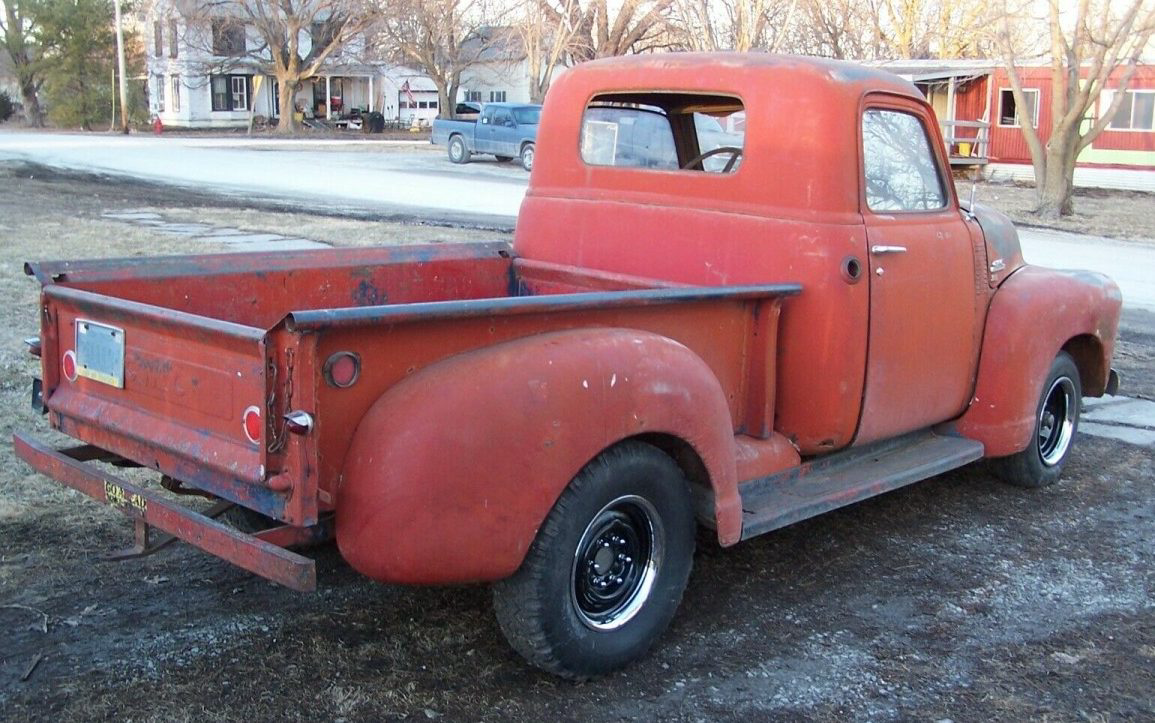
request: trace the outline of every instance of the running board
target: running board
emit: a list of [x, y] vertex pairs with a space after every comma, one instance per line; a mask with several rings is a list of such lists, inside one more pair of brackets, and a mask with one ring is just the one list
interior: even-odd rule
[[913, 483], [965, 465], [983, 456], [983, 445], [976, 441], [958, 437], [939, 436], [927, 429], [878, 444], [835, 454], [776, 475], [752, 480], [738, 486], [743, 508], [743, 539], [747, 539]]

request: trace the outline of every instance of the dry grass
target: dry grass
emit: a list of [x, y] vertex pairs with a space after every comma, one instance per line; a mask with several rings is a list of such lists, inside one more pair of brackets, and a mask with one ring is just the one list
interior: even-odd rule
[[[1075, 195], [1075, 214], [1055, 221], [1043, 221], [1032, 212], [1035, 207], [1035, 190], [1033, 186], [1004, 183], [978, 183], [975, 190], [976, 201], [988, 204], [1009, 215], [1018, 225], [1043, 226], [1064, 231], [1123, 239], [1155, 242], [1155, 195], [1149, 193], [1092, 189], [1080, 189]], [[960, 198], [967, 199], [971, 191], [971, 182], [957, 178], [956, 187]]]
[[255, 209], [237, 209], [206, 207], [176, 208], [168, 207], [146, 209], [163, 214], [166, 219], [177, 222], [204, 223], [258, 233], [276, 233], [291, 237], [323, 242], [337, 246], [363, 246], [389, 244], [408, 244], [473, 240], [499, 240], [511, 238], [508, 232], [484, 231], [429, 225], [417, 225], [383, 221], [367, 221], [358, 219], [318, 216], [310, 214], [268, 211]]

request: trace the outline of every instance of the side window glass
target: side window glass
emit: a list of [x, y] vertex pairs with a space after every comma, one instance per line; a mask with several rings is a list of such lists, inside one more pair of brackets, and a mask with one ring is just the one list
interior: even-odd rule
[[925, 128], [915, 115], [903, 112], [870, 108], [864, 113], [862, 127], [866, 198], [868, 207], [875, 211], [919, 211], [939, 209], [946, 207], [946, 194]]

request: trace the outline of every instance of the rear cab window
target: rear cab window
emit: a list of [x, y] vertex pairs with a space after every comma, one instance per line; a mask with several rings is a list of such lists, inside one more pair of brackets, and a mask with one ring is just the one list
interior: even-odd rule
[[741, 166], [745, 132], [745, 109], [740, 99], [730, 96], [654, 92], [595, 95], [584, 111], [581, 138], [581, 158], [587, 165], [657, 170], [721, 174], [736, 173]]

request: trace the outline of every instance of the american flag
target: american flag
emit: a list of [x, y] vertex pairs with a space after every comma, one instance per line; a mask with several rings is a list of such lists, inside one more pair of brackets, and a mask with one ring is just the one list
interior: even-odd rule
[[402, 86], [401, 89], [405, 94], [407, 98], [408, 102], [412, 103], [416, 101], [410, 87], [409, 81], [405, 81]]

